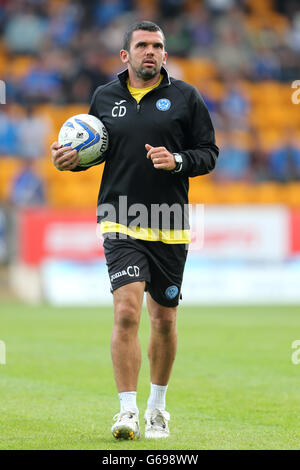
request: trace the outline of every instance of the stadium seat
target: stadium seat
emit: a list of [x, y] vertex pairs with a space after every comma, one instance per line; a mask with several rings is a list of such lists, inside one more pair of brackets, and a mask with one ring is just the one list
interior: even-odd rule
[[299, 207], [300, 205], [300, 183], [289, 183], [285, 185], [284, 189], [284, 193], [283, 202], [289, 206], [292, 207]]
[[270, 182], [265, 182], [267, 183], [262, 183], [258, 185], [257, 186], [257, 202], [265, 204], [270, 204], [268, 203], [274, 204], [283, 202], [283, 196], [282, 189], [281, 185], [276, 183]]

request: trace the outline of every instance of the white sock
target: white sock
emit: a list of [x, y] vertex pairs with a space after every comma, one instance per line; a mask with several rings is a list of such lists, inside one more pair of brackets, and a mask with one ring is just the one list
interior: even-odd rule
[[151, 410], [153, 410], [156, 408], [161, 410], [165, 410], [166, 404], [166, 394], [168, 386], [168, 385], [164, 386], [153, 384], [151, 382], [151, 390], [149, 398], [147, 404], [147, 408]]
[[127, 410], [134, 411], [139, 414], [139, 411], [137, 407], [136, 398], [136, 391], [129, 391], [127, 392], [123, 392], [119, 393], [120, 405], [120, 410], [121, 412]]

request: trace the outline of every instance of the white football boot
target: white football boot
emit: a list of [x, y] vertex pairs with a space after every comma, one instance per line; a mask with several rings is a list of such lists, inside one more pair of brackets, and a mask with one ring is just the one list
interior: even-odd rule
[[117, 422], [112, 426], [111, 431], [114, 437], [117, 439], [135, 440], [140, 437], [140, 431], [138, 415], [136, 412], [128, 410], [119, 413], [115, 415], [113, 419]]
[[168, 422], [170, 419], [170, 414], [166, 411], [157, 409], [151, 410], [147, 409], [144, 416], [146, 426], [145, 427], [145, 438], [164, 438], [169, 437], [170, 434], [168, 426]]

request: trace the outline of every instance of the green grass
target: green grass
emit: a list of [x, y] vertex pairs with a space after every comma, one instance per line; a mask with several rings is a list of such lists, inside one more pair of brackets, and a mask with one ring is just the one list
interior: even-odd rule
[[[119, 411], [119, 403], [114, 381], [110, 356], [110, 338], [112, 322], [112, 313], [110, 308], [56, 308], [48, 306], [28, 306], [16, 303], [2, 303], [0, 317], [0, 339], [6, 342], [7, 365], [0, 365], [0, 449], [98, 449], [102, 450], [127, 449], [193, 449], [300, 449], [299, 415], [300, 366], [291, 363], [292, 341], [300, 338], [300, 309], [296, 307], [185, 307], [180, 309], [178, 319], [179, 342], [177, 355], [167, 396], [167, 408], [171, 415], [170, 427], [171, 437], [166, 440], [115, 441], [110, 433], [113, 415]], [[138, 391], [138, 404], [143, 417], [149, 390], [149, 372], [146, 352], [149, 324], [146, 311], [144, 311], [140, 331], [143, 359]]]

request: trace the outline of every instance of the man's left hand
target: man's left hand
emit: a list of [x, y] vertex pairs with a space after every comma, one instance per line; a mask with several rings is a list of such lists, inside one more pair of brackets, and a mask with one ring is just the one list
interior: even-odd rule
[[146, 143], [145, 147], [148, 152], [147, 154], [147, 158], [152, 160], [154, 167], [154, 168], [159, 169], [170, 171], [175, 169], [176, 165], [174, 157], [175, 156], [164, 147], [154, 147]]

